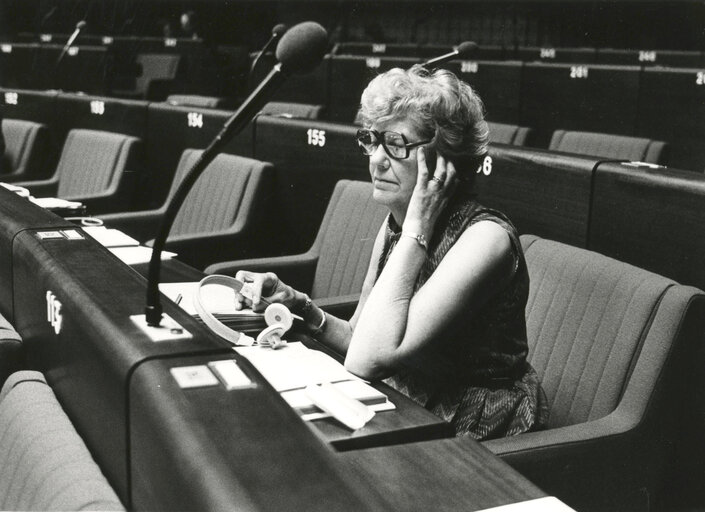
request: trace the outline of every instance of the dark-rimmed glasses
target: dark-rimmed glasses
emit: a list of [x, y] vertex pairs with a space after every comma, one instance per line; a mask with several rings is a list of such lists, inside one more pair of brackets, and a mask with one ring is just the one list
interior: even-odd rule
[[356, 136], [356, 140], [364, 155], [371, 156], [381, 143], [387, 155], [392, 158], [397, 159], [404, 159], [408, 158], [411, 149], [431, 142], [431, 139], [410, 143], [403, 134], [391, 131], [384, 131], [380, 132], [372, 129], [358, 129]]

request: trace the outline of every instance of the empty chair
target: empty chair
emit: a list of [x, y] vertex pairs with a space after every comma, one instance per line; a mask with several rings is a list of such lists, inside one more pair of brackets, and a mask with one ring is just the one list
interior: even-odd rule
[[2, 132], [5, 142], [5, 151], [1, 168], [3, 172], [0, 175], [0, 181], [13, 181], [24, 180], [41, 177], [44, 169], [43, 165], [48, 148], [48, 130], [45, 124], [15, 119], [2, 119]]
[[[267, 242], [267, 233], [255, 231], [256, 221], [262, 217], [263, 200], [271, 183], [273, 168], [269, 163], [229, 154], [219, 154], [208, 166], [191, 189], [174, 221], [166, 246], [168, 250], [177, 252], [182, 260], [197, 268], [201, 268], [210, 263], [233, 257], [246, 257], [258, 255], [258, 250]], [[159, 209], [101, 216], [107, 226], [117, 228], [142, 241], [153, 239], [169, 202], [184, 177], [202, 154], [202, 150], [187, 149], [183, 152], [166, 203]]]
[[602, 133], [557, 130], [553, 134], [549, 147], [550, 150], [570, 153], [574, 153], [613, 159], [639, 161], [661, 165], [665, 163], [667, 146], [666, 142], [637, 137], [624, 136]]
[[234, 275], [238, 270], [245, 269], [255, 271], [273, 271], [283, 280], [295, 288], [306, 292], [322, 307], [343, 316], [349, 316], [356, 305], [369, 264], [374, 242], [387, 210], [372, 199], [372, 183], [347, 180], [341, 180], [336, 185], [314, 242], [310, 249], [302, 254], [266, 258], [224, 262], [212, 265], [206, 269], [206, 273]]
[[162, 54], [143, 53], [137, 55], [136, 62], [139, 73], [134, 82], [134, 88], [127, 90], [113, 90], [113, 93], [118, 96], [162, 101], [168, 96], [170, 83], [176, 79], [181, 70], [181, 56], [177, 54]]
[[24, 371], [13, 374], [6, 382], [0, 393], [0, 459], [3, 469], [0, 475], [0, 508], [7, 510], [122, 510], [125, 509], [88, 450], [42, 375], [37, 372]]
[[489, 122], [489, 139], [491, 143], [497, 143], [521, 146], [524, 146], [529, 138], [531, 133], [531, 128], [515, 125], [500, 123]]
[[39, 181], [17, 182], [16, 185], [28, 188], [35, 197], [57, 197], [68, 200], [80, 201], [85, 204], [91, 214], [129, 209], [135, 177], [141, 163], [140, 142], [138, 138], [126, 135], [94, 130], [75, 129], [70, 131], [66, 139], [56, 170], [50, 179]]
[[531, 283], [526, 312], [530, 362], [539, 375], [548, 399], [550, 414], [547, 430], [489, 441], [483, 444], [545, 491], [556, 496], [578, 510], [648, 510], [663, 483], [669, 462], [673, 461], [673, 445], [687, 427], [682, 416], [691, 405], [695, 390], [686, 385], [686, 376], [695, 369], [694, 356], [700, 348], [705, 327], [705, 297], [700, 289], [679, 285], [669, 279], [590, 251], [531, 236], [522, 236]]
[[261, 109], [261, 114], [289, 118], [312, 119], [321, 119], [324, 106], [322, 105], [306, 104], [302, 103], [286, 102], [269, 102]]

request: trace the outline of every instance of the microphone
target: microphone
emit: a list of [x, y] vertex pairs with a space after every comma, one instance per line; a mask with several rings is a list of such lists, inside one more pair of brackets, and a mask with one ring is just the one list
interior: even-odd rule
[[425, 69], [430, 70], [441, 64], [455, 59], [468, 57], [477, 50], [478, 46], [475, 42], [467, 41], [458, 45], [454, 51], [426, 61], [422, 65]]
[[57, 60], [55, 67], [59, 67], [58, 66], [64, 57], [68, 50], [72, 45], [78, 36], [82, 29], [86, 26], [86, 21], [81, 19], [77, 24], [75, 29], [67, 41], [60, 54]]
[[313, 70], [321, 61], [327, 49], [328, 37], [324, 28], [316, 22], [303, 22], [293, 27], [283, 35], [277, 46], [276, 55], [278, 62], [266, 77], [225, 124], [220, 132], [201, 155], [179, 185], [172, 199], [167, 207], [158, 232], [154, 240], [153, 249], [148, 271], [145, 319], [148, 326], [159, 327], [162, 317], [162, 310], [158, 287], [160, 278], [161, 256], [169, 231], [182, 204], [194, 183], [231, 137], [240, 132], [255, 116], [289, 76], [295, 74], [304, 74]]
[[284, 24], [278, 24], [273, 27], [270, 39], [266, 43], [253, 60], [250, 70], [250, 76], [252, 74], [259, 61], [263, 55], [270, 51], [277, 43], [287, 30], [287, 26]]

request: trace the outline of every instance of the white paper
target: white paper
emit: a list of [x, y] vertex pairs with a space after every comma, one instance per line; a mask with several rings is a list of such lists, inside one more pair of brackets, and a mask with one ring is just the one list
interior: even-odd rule
[[500, 506], [482, 510], [481, 512], [574, 512], [576, 511], [555, 497], [551, 496]]
[[359, 378], [346, 370], [344, 366], [329, 356], [319, 351], [307, 349], [301, 342], [292, 342], [277, 350], [258, 346], [248, 347], [235, 347], [236, 351], [247, 358], [260, 372], [278, 392], [303, 388], [311, 384], [352, 380], [359, 380]]
[[81, 202], [69, 201], [58, 198], [49, 197], [45, 198], [36, 198], [30, 196], [29, 200], [37, 205], [47, 209], [52, 208], [79, 208], [83, 206]]
[[[117, 247], [109, 248], [109, 250], [125, 263], [129, 265], [143, 263], [147, 263], [151, 260], [152, 252], [152, 248], [141, 246], [134, 247]], [[161, 258], [163, 260], [169, 259], [177, 255], [175, 253], [167, 251], [162, 251]]]
[[28, 197], [31, 195], [30, 194], [29, 190], [23, 187], [18, 186], [2, 182], [0, 182], [0, 186], [2, 186], [7, 189], [13, 192], [14, 192], [22, 197]]
[[137, 246], [141, 244], [138, 241], [119, 230], [105, 227], [106, 226], [86, 226], [82, 228], [87, 234], [106, 247], [120, 247]]

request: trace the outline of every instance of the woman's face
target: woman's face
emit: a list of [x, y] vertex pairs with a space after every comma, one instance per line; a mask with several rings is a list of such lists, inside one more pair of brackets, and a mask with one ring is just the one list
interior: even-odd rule
[[[380, 143], [369, 159], [369, 170], [374, 187], [373, 192], [373, 197], [375, 201], [388, 207], [393, 213], [398, 212], [403, 215], [406, 211], [417, 180], [418, 167], [417, 160], [418, 147], [410, 149], [408, 159], [394, 159], [387, 154]], [[370, 128], [379, 132], [388, 131], [393, 131], [404, 135], [409, 143], [413, 143], [422, 140], [411, 123], [403, 120], [391, 120], [384, 123], [375, 123]]]

